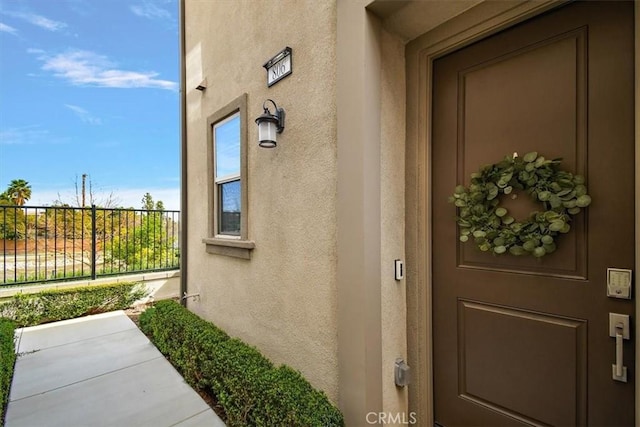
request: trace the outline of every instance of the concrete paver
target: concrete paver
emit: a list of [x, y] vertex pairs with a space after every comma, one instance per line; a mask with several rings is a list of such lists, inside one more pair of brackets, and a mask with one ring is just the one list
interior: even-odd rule
[[18, 341], [17, 351], [19, 354], [67, 344], [78, 341], [82, 341], [91, 338], [107, 335], [129, 329], [137, 329], [136, 325], [121, 311], [116, 311], [98, 315], [66, 320], [27, 328], [22, 328], [17, 331]]
[[17, 330], [19, 341], [17, 348], [18, 355], [5, 422], [6, 427], [59, 426], [176, 426], [191, 427], [204, 426], [225, 427], [223, 422], [188, 384], [122, 311]]

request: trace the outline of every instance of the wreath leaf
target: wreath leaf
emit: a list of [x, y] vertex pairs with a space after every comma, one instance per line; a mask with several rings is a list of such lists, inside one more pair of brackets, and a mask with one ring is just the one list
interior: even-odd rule
[[[508, 253], [517, 256], [529, 254], [538, 258], [555, 251], [557, 237], [570, 231], [570, 223], [573, 216], [592, 203], [592, 198], [588, 195], [584, 177], [559, 169], [561, 158], [549, 160], [535, 152], [529, 152], [522, 157], [508, 156], [498, 163], [484, 166], [478, 171], [471, 174], [470, 186], [458, 185], [449, 199], [458, 209], [457, 221], [459, 229], [459, 239], [462, 243], [473, 240], [481, 251], [489, 251], [497, 255]], [[546, 210], [542, 212], [534, 211], [524, 221], [515, 221], [506, 208], [500, 206], [500, 195], [510, 195], [514, 189], [526, 191], [533, 199], [541, 202]]]

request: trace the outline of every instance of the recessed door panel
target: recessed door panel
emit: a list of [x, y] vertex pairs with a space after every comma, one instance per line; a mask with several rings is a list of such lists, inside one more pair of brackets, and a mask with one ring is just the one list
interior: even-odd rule
[[[507, 154], [524, 156], [527, 152], [535, 151], [561, 159], [563, 167], [582, 175], [586, 174], [586, 104], [587, 98], [585, 82], [586, 70], [586, 26], [527, 46], [459, 72], [458, 83], [458, 182], [465, 182], [471, 174], [479, 169], [479, 165], [495, 163]], [[558, 275], [586, 279], [586, 248], [583, 216], [577, 216], [571, 225], [575, 231], [564, 236], [557, 255], [546, 259], [544, 264], [530, 257], [514, 259], [492, 256], [463, 244], [459, 245], [460, 257], [459, 264], [464, 267], [496, 269], [533, 274]], [[531, 211], [544, 209], [541, 203], [533, 200], [524, 192], [517, 192], [501, 197], [501, 204], [518, 220], [524, 220]], [[514, 79], [509, 76], [528, 76]]]
[[[632, 2], [573, 2], [513, 27], [436, 60], [433, 64], [431, 135], [431, 167], [433, 322], [433, 361], [435, 421], [442, 426], [555, 425], [630, 426], [634, 424], [634, 374], [624, 384], [611, 378], [617, 342], [609, 336], [609, 312], [634, 316], [634, 300], [607, 298], [606, 272], [609, 267], [632, 269], [635, 261], [634, 182], [634, 11]], [[562, 158], [560, 168], [585, 177], [592, 204], [572, 219], [571, 230], [556, 240], [558, 250], [541, 258], [481, 252], [472, 240], [460, 243], [456, 207], [447, 201], [457, 185], [470, 185], [470, 174], [515, 153], [521, 157], [533, 150], [549, 159]], [[518, 220], [543, 207], [524, 193], [500, 200]], [[624, 340], [624, 366], [634, 368], [635, 342]]]
[[583, 320], [566, 318], [461, 300], [458, 305], [459, 383], [459, 396], [477, 404], [509, 417], [540, 425], [582, 425], [586, 419], [586, 377], [587, 345], [586, 341], [587, 323]]

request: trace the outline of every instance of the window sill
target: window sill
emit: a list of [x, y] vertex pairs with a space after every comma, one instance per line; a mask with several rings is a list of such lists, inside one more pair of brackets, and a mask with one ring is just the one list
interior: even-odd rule
[[202, 241], [206, 246], [206, 252], [212, 254], [221, 255], [246, 259], [251, 259], [251, 252], [255, 247], [255, 242], [247, 240], [216, 238], [203, 238]]

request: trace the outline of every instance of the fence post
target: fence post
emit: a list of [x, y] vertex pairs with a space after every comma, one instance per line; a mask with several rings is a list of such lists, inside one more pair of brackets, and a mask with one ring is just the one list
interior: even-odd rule
[[92, 258], [91, 267], [91, 279], [94, 280], [96, 279], [96, 269], [97, 249], [96, 212], [96, 207], [93, 203], [91, 207], [92, 229], [91, 254]]

